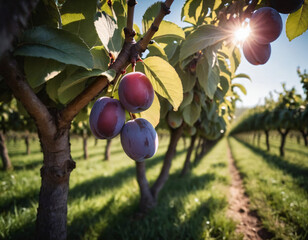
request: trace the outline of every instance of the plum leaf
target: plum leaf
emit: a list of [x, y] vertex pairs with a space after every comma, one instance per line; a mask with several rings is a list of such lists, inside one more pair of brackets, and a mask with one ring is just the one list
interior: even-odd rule
[[308, 28], [308, 1], [306, 0], [305, 1], [301, 8], [295, 12], [290, 14], [289, 15], [286, 22], [286, 33], [289, 40], [290, 41], [304, 33]]

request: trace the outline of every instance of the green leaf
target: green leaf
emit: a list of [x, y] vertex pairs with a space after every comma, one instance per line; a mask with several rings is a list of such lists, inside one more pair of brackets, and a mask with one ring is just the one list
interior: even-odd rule
[[65, 68], [65, 64], [50, 59], [31, 57], [26, 57], [24, 61], [24, 68], [26, 76], [27, 81], [33, 89], [43, 84], [57, 75]]
[[194, 25], [197, 25], [197, 22], [198, 24], [200, 17], [201, 19], [205, 17], [205, 10], [207, 13], [208, 9], [203, 8], [203, 0], [186, 0], [186, 1], [182, 9], [181, 15], [181, 19], [185, 21]]
[[144, 71], [147, 76], [150, 80], [152, 84], [155, 91], [161, 96], [167, 99], [172, 105], [175, 111], [177, 110], [181, 103], [183, 99], [183, 89], [181, 81], [177, 73], [173, 67], [166, 61], [159, 57], [147, 57], [143, 62], [144, 67]]
[[187, 105], [183, 110], [183, 118], [184, 120], [188, 125], [193, 126], [195, 122], [199, 119], [201, 111], [201, 106], [198, 104], [194, 102], [192, 102], [192, 104]]
[[183, 60], [197, 52], [222, 41], [226, 38], [226, 35], [224, 31], [219, 27], [217, 27], [213, 25], [201, 25], [193, 32], [187, 36], [181, 47], [180, 56], [180, 60]]
[[156, 94], [154, 94], [154, 99], [152, 104], [150, 108], [145, 111], [141, 112], [140, 114], [142, 118], [144, 118], [150, 122], [153, 126], [155, 128], [158, 124], [160, 120], [160, 103]]
[[286, 33], [289, 40], [290, 41], [304, 33], [308, 28], [308, 0], [305, 0], [305, 1], [301, 8], [295, 12], [290, 14], [289, 15], [286, 22]]
[[230, 59], [231, 71], [233, 73], [235, 73], [241, 61], [241, 55], [240, 51], [238, 47], [235, 47], [232, 53], [232, 54], [229, 59]]
[[236, 78], [245, 78], [251, 81], [251, 79], [249, 75], [243, 73], [239, 73], [241, 74], [238, 74], [233, 77], [232, 76], [232, 80]]
[[231, 85], [232, 88], [237, 87], [238, 87], [244, 95], [247, 95], [247, 93], [246, 89], [243, 85], [238, 83], [235, 83]]
[[185, 34], [181, 27], [180, 27], [176, 24], [175, 23], [163, 20], [160, 24], [159, 27], [158, 31], [155, 33], [153, 39], [157, 41], [158, 41], [161, 39], [168, 38], [172, 38], [173, 42], [175, 40], [181, 40], [185, 39]]
[[87, 68], [93, 68], [93, 62], [91, 54], [88, 48], [80, 38], [75, 35], [68, 32], [64, 30], [40, 26], [42, 27], [36, 27], [26, 31], [25, 32], [18, 47], [16, 49], [14, 53], [16, 55], [38, 57], [55, 60], [66, 64], [70, 64]]
[[63, 29], [75, 34], [85, 41], [85, 42], [90, 48], [97, 42], [98, 38], [94, 25], [94, 21], [96, 12], [97, 2], [96, 0], [91, 0], [87, 1], [81, 0], [67, 0], [60, 9], [63, 27]]
[[147, 9], [143, 16], [142, 23], [142, 30], [144, 34], [149, 28], [150, 28], [152, 23], [159, 12], [161, 8], [161, 2], [156, 2]]
[[185, 92], [184, 95], [183, 100], [180, 106], [180, 110], [184, 109], [186, 106], [192, 103], [194, 95], [194, 92], [192, 91], [188, 91], [190, 92]]
[[219, 68], [215, 65], [215, 58], [214, 54], [209, 51], [207, 51], [205, 55], [199, 60], [198, 61], [196, 71], [197, 76], [200, 84], [203, 89], [208, 97], [211, 99], [213, 99], [215, 93], [217, 88], [217, 86], [220, 80], [219, 72]]
[[46, 93], [48, 94], [49, 98], [53, 100], [54, 102], [59, 103], [58, 90], [61, 84], [67, 77], [67, 69], [66, 69], [59, 74], [53, 78], [49, 80], [46, 84]]
[[154, 42], [153, 44], [149, 44], [147, 48], [148, 48], [149, 52], [149, 55], [148, 53], [147, 57], [154, 56], [158, 56], [162, 58], [167, 61], [168, 61], [168, 58], [163, 48], [158, 43]]
[[122, 47], [122, 40], [121, 31], [119, 30], [117, 25], [115, 21], [108, 15], [103, 12], [102, 14], [98, 15], [97, 19], [94, 23], [97, 33], [102, 43], [107, 51], [113, 53], [116, 57], [120, 51]]
[[[178, 42], [171, 38], [166, 38], [164, 39], [159, 39], [158, 42], [159, 46], [161, 46], [164, 50], [164, 51], [167, 56], [169, 60], [174, 56], [179, 46]], [[172, 65], [172, 64], [170, 61], [169, 63]]]
[[99, 69], [103, 71], [106, 71], [108, 68], [108, 64], [110, 63], [110, 59], [106, 52], [105, 48], [102, 46], [97, 46], [95, 47], [94, 47], [90, 50], [93, 57], [94, 64], [93, 68], [95, 69]]
[[31, 21], [28, 23], [32, 26], [36, 26], [43, 25], [57, 28], [61, 19], [60, 13], [58, 8], [54, 0], [41, 0], [43, 1], [39, 1], [36, 7], [31, 16]]

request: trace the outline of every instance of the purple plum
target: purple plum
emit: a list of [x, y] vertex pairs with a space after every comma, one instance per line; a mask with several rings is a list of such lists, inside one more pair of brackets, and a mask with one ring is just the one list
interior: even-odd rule
[[138, 113], [147, 109], [152, 105], [154, 98], [154, 92], [153, 87], [150, 81], [144, 73], [138, 72], [133, 72], [125, 75], [120, 82], [118, 90], [119, 95], [119, 99], [124, 108], [130, 112], [134, 113]]
[[90, 127], [93, 134], [96, 138], [103, 139], [110, 139], [114, 137], [119, 134], [121, 130], [125, 123], [125, 111], [121, 104], [119, 100], [107, 97], [102, 97], [97, 100], [93, 106], [91, 110], [90, 117], [89, 116]]
[[148, 158], [150, 158], [156, 153], [158, 146], [158, 137], [156, 132], [150, 122], [142, 118], [138, 118], [133, 120], [128, 121], [124, 126], [121, 132], [121, 141], [122, 147], [126, 154], [132, 159], [136, 161], [141, 162]]

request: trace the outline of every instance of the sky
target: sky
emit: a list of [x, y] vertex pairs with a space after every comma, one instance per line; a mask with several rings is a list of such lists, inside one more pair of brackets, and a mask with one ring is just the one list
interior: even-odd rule
[[[242, 53], [241, 63], [236, 73], [246, 73], [251, 77], [252, 81], [241, 79], [234, 80], [234, 82], [243, 84], [247, 90], [247, 95], [240, 94], [242, 101], [237, 104], [237, 107], [253, 107], [262, 104], [264, 101], [264, 97], [269, 96], [269, 92], [273, 92], [274, 97], [275, 99], [279, 95], [274, 92], [282, 92], [282, 83], [286, 84], [287, 89], [294, 87], [298, 93], [303, 95], [303, 92], [297, 72], [297, 67], [300, 67], [301, 70], [308, 69], [308, 31], [290, 42], [286, 36], [285, 27], [287, 16], [287, 14], [281, 14], [283, 25], [282, 33], [278, 39], [271, 43], [271, 56], [266, 64], [257, 66], [249, 64]], [[172, 21], [182, 27], [187, 26], [187, 23], [181, 22], [181, 9], [185, 1], [183, 0], [175, 0], [171, 7], [171, 13], [164, 18], [164, 20]], [[134, 19], [136, 24], [141, 27], [141, 23], [142, 17], [147, 8], [157, 1], [152, 0], [139, 0], [135, 8], [135, 14]]]

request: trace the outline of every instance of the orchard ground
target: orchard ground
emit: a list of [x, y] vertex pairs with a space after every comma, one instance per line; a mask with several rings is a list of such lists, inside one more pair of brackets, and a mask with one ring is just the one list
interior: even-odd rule
[[[135, 175], [135, 163], [126, 156], [121, 147], [119, 137], [112, 141], [110, 161], [103, 161], [106, 141], [101, 141], [95, 146], [94, 139], [90, 139], [88, 144], [89, 160], [83, 160], [82, 139], [73, 138], [72, 143], [72, 156], [78, 167], [73, 171], [71, 178], [68, 205], [68, 239], [232, 239], [243, 239], [243, 233], [236, 232], [236, 222], [227, 217], [231, 177], [229, 170], [228, 143], [226, 138], [222, 139], [192, 170], [186, 177], [179, 177], [185, 158], [190, 139], [186, 139], [186, 148], [182, 139], [178, 142], [176, 157], [173, 161], [169, 179], [161, 192], [157, 208], [153, 209], [146, 218], [140, 219], [135, 213], [138, 207], [139, 190]], [[269, 237], [283, 239], [305, 239], [308, 235], [308, 200], [308, 178], [308, 150], [293, 137], [287, 139], [285, 158], [278, 157], [279, 139], [275, 134], [271, 138], [271, 153], [265, 152], [265, 139], [261, 138], [260, 148], [248, 135], [244, 140], [237, 140], [232, 137], [229, 141], [234, 159], [243, 180], [245, 191], [250, 200], [250, 209], [257, 214]], [[15, 170], [7, 173], [0, 172], [0, 190], [1, 194], [0, 205], [0, 239], [33, 239], [40, 183], [39, 173], [42, 162], [42, 155], [37, 139], [31, 145], [31, 155], [25, 155], [24, 141], [8, 142], [9, 151]], [[146, 162], [150, 185], [159, 173], [170, 138], [166, 136], [161, 139], [157, 154]]]

